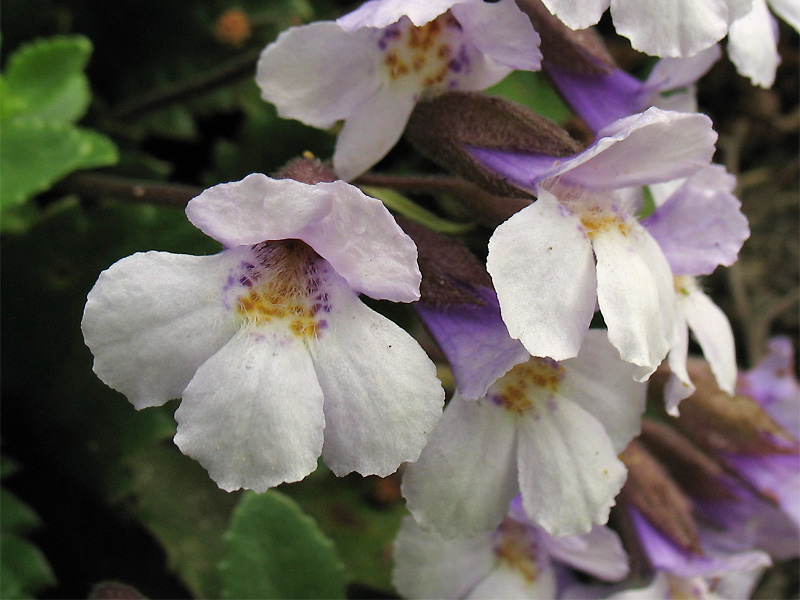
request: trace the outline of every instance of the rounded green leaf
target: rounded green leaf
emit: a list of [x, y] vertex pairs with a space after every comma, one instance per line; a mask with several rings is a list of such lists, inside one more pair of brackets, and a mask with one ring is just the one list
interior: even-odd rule
[[0, 207], [5, 208], [19, 205], [32, 196], [47, 189], [64, 176], [76, 170], [115, 164], [118, 158], [116, 147], [107, 137], [93, 131], [76, 127], [70, 124], [33, 118], [16, 118], [3, 122], [0, 130]]
[[333, 543], [320, 531], [315, 521], [301, 511], [294, 501], [276, 491], [269, 491], [263, 494], [248, 493], [244, 495], [233, 516], [230, 530], [226, 533], [224, 558], [220, 565], [224, 598], [344, 598], [344, 567], [337, 557]]
[[83, 73], [92, 51], [91, 41], [82, 36], [58, 36], [39, 40], [21, 47], [9, 57], [4, 78], [2, 116], [7, 117], [18, 115], [33, 116], [65, 122], [74, 122], [84, 114], [91, 98], [88, 83]]

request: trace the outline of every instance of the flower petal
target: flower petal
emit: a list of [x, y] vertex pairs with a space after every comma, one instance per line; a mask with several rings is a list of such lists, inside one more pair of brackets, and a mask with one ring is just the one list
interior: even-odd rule
[[403, 478], [402, 491], [407, 500], [407, 507], [421, 526], [432, 529], [447, 538], [468, 536], [495, 529], [507, 513], [509, 502], [518, 492], [515, 437], [516, 427], [513, 414], [489, 401], [466, 401], [456, 394], [447, 407], [440, 423], [431, 435], [428, 444], [417, 462], [408, 466]]
[[416, 247], [380, 201], [366, 195], [357, 188], [341, 181], [311, 185], [288, 179], [276, 180], [261, 174], [251, 174], [240, 181], [214, 186], [190, 202], [186, 212], [191, 222], [207, 234], [228, 246], [256, 244], [266, 240], [293, 238], [305, 241], [346, 279], [352, 288], [375, 298], [407, 302], [418, 299], [421, 276], [416, 261]]
[[331, 210], [325, 217], [298, 232], [298, 236], [310, 245], [333, 266], [336, 272], [344, 278], [352, 289], [376, 299], [384, 299], [400, 302], [412, 302], [420, 298], [419, 288], [421, 277], [417, 262], [417, 248], [413, 241], [399, 226], [382, 202], [365, 194], [358, 188], [341, 181], [322, 183], [317, 186], [331, 197]]
[[573, 30], [584, 29], [598, 23], [602, 15], [610, 4], [610, 0], [542, 0], [542, 2], [551, 13], [556, 16], [568, 27]]
[[679, 299], [681, 309], [685, 316], [689, 327], [700, 345], [720, 388], [728, 394], [733, 394], [737, 377], [737, 369], [734, 337], [728, 318], [716, 304], [695, 285], [688, 295], [680, 294]]
[[725, 0], [662, 0], [658, 2], [643, 2], [639, 0], [611, 0], [611, 11], [617, 33], [631, 40], [632, 46], [639, 51], [655, 56], [690, 57], [719, 41], [726, 35], [728, 26], [728, 8]]
[[501, 0], [495, 3], [481, 2], [463, 2], [453, 6], [452, 13], [459, 22], [468, 40], [485, 56], [495, 62], [513, 69], [535, 71], [541, 68], [542, 55], [539, 49], [540, 38], [530, 21], [512, 0]]
[[569, 104], [593, 132], [597, 132], [617, 120], [639, 112], [645, 108], [648, 90], [641, 81], [621, 69], [614, 69], [607, 73], [589, 74], [572, 70], [556, 64], [547, 64], [546, 69], [548, 74], [558, 87], [563, 97], [567, 99]]
[[547, 356], [560, 360], [576, 356], [595, 309], [595, 271], [590, 242], [583, 233], [579, 218], [563, 207], [554, 196], [542, 189], [538, 200], [515, 215], [497, 228], [489, 242], [487, 269], [492, 277], [500, 304], [502, 316], [512, 337], [520, 340], [532, 356]]
[[560, 175], [562, 183], [582, 186], [591, 189], [615, 189], [666, 181], [690, 175], [709, 164], [714, 153], [717, 136], [708, 117], [701, 114], [668, 112], [652, 107], [643, 113], [619, 120], [598, 132], [596, 141], [583, 152], [562, 162], [541, 178], [545, 179]]
[[350, 181], [362, 174], [384, 157], [394, 146], [401, 137], [416, 102], [417, 90], [404, 88], [397, 86], [386, 85], [372, 95], [353, 107], [337, 139], [333, 162], [334, 170], [344, 181]]
[[431, 361], [414, 339], [396, 324], [364, 305], [342, 279], [332, 271], [323, 275], [330, 308], [326, 328], [320, 330], [318, 338], [309, 340], [309, 347], [325, 400], [324, 406], [326, 422], [323, 458], [332, 471], [341, 476], [355, 470], [364, 475], [374, 474], [385, 476], [395, 471], [402, 462], [416, 460], [440, 417], [444, 394]]
[[324, 421], [322, 406], [323, 398], [308, 351], [302, 343], [264, 328], [254, 330], [244, 329], [200, 368], [183, 394], [183, 399], [175, 415], [178, 425], [175, 442], [183, 453], [199, 461], [221, 488], [230, 491], [245, 487], [260, 492], [284, 482], [298, 481], [316, 469], [317, 460], [322, 448]]
[[595, 417], [564, 396], [560, 395], [551, 402], [541, 404], [540, 409], [525, 415], [518, 420], [518, 461], [520, 488], [525, 510], [532, 522], [540, 526], [553, 536], [588, 534], [594, 524], [603, 524], [607, 521], [610, 509], [626, 478], [627, 470], [618, 458], [604, 427]]
[[736, 179], [727, 173], [722, 165], [710, 165], [690, 178], [679, 188], [649, 217], [642, 222], [661, 247], [674, 273], [684, 275], [710, 274], [719, 265], [731, 266], [737, 260], [739, 251], [750, 233], [747, 220], [740, 210], [741, 202], [731, 193]]
[[706, 544], [704, 547], [705, 553], [701, 555], [679, 547], [660, 532], [635, 509], [631, 509], [631, 516], [638, 534], [638, 538], [654, 568], [678, 576], [687, 578], [700, 575], [706, 577], [720, 576], [733, 571], [745, 571], [770, 565], [771, 561], [766, 553], [759, 551], [737, 552], [716, 552]]
[[598, 303], [607, 326], [609, 339], [624, 360], [641, 367], [637, 376], [640, 381], [646, 380], [659, 365], [669, 350], [674, 318], [674, 304], [673, 277], [665, 258], [655, 241], [637, 222], [629, 221], [627, 233], [614, 228], [595, 232], [593, 239], [593, 246], [597, 260], [597, 283]]
[[769, 12], [765, 0], [753, 0], [753, 7], [750, 13], [735, 21], [730, 26], [728, 37], [728, 55], [739, 73], [751, 79], [752, 83], [768, 89], [774, 83], [777, 67], [780, 62], [780, 57], [777, 50], [778, 38], [778, 30], [777, 21]]
[[530, 356], [520, 342], [511, 338], [501, 317], [494, 290], [484, 289], [482, 295], [487, 300], [484, 306], [460, 305], [442, 308], [420, 303], [415, 306], [451, 365], [459, 393], [466, 399], [483, 398], [492, 383], [516, 365], [528, 360]]
[[708, 72], [713, 65], [720, 59], [722, 52], [719, 45], [714, 45], [689, 58], [663, 58], [656, 63], [646, 81], [645, 85], [650, 89], [655, 89], [660, 92], [671, 91], [695, 84], [700, 78]]
[[689, 330], [679, 302], [675, 317], [675, 324], [673, 334], [673, 338], [667, 359], [670, 372], [670, 376], [665, 387], [664, 396], [666, 410], [668, 414], [675, 417], [679, 416], [678, 404], [693, 394], [696, 389], [688, 373], [687, 366], [689, 339]]
[[199, 257], [158, 252], [137, 253], [119, 261], [102, 273], [88, 296], [82, 322], [83, 335], [95, 358], [94, 371], [103, 382], [126, 395], [137, 409], [160, 405], [173, 398], [179, 397], [199, 367], [235, 334], [236, 323], [225, 304], [224, 288], [230, 269], [237, 265], [243, 254], [238, 251], [228, 251], [213, 256]]
[[319, 185], [314, 186], [288, 179], [277, 180], [255, 172], [240, 181], [220, 184], [207, 189], [190, 201], [186, 208], [187, 218], [202, 232], [228, 247], [256, 244], [268, 240], [295, 238], [305, 227], [327, 216], [332, 209], [334, 198]]
[[493, 532], [487, 532], [471, 537], [446, 540], [434, 532], [423, 530], [410, 515], [405, 517], [394, 544], [394, 561], [393, 582], [397, 590], [406, 598], [462, 598], [493, 569], [496, 560], [492, 542]]
[[796, 31], [800, 32], [800, 4], [792, 0], [769, 0], [769, 6], [780, 18], [793, 27]]
[[617, 581], [623, 579], [629, 572], [628, 557], [616, 532], [605, 526], [594, 525], [589, 533], [579, 536], [552, 537], [547, 535], [545, 544], [548, 551], [553, 558], [573, 568], [595, 576], [606, 581]]
[[[470, 600], [489, 600], [504, 599], [525, 600], [533, 598], [556, 598], [556, 581], [555, 572], [550, 565], [546, 564], [546, 568], [538, 570], [534, 579], [530, 580], [519, 570], [506, 563], [501, 563], [484, 578], [466, 598]], [[539, 567], [543, 566], [541, 561], [536, 565]]]
[[256, 81], [261, 89], [262, 97], [276, 106], [279, 116], [288, 119], [297, 119], [311, 126], [328, 129], [338, 120], [345, 119], [351, 114], [352, 108], [376, 92], [381, 82], [376, 45], [370, 32], [350, 33], [334, 22], [319, 22], [297, 27], [293, 27], [281, 33], [276, 40], [263, 51], [257, 65]]
[[466, 0], [370, 0], [355, 10], [339, 18], [336, 22], [345, 30], [352, 33], [362, 28], [384, 28], [398, 21], [405, 16], [416, 26], [421, 26], [433, 20], [457, 4]]
[[646, 399], [646, 386], [634, 380], [635, 367], [621, 360], [618, 351], [609, 343], [606, 331], [594, 329], [588, 331], [577, 357], [561, 362], [566, 374], [560, 385], [562, 393], [591, 414], [603, 425], [617, 453], [622, 452], [628, 444], [641, 431], [641, 417], [644, 411]]

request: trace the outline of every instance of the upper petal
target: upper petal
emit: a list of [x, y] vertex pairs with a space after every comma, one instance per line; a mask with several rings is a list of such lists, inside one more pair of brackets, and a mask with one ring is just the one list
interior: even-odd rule
[[402, 488], [409, 510], [423, 527], [433, 529], [446, 538], [474, 535], [480, 532], [493, 530], [502, 520], [508, 509], [509, 502], [518, 492], [516, 457], [516, 423], [513, 414], [488, 400], [466, 401], [456, 394], [447, 407], [441, 421], [430, 437], [428, 444], [417, 462], [408, 466], [404, 475]]
[[261, 174], [251, 174], [240, 181], [213, 186], [190, 202], [186, 210], [189, 220], [208, 235], [228, 246], [256, 244], [263, 241], [293, 238], [303, 240], [322, 256], [358, 291], [376, 298], [407, 302], [418, 299], [421, 276], [416, 261], [416, 245], [400, 228], [380, 201], [366, 195], [357, 188], [341, 181], [311, 185], [288, 179], [276, 180]]
[[627, 471], [617, 456], [603, 425], [592, 415], [560, 393], [553, 401], [539, 404], [536, 410], [519, 418], [518, 443], [518, 459], [520, 487], [525, 511], [533, 522], [555, 536], [588, 534], [594, 524], [603, 524], [607, 521], [610, 509], [626, 478]]
[[634, 380], [636, 369], [632, 365], [621, 360], [618, 351], [609, 343], [606, 331], [593, 329], [588, 331], [577, 357], [561, 362], [566, 374], [560, 385], [563, 394], [579, 405], [602, 423], [613, 445], [616, 452], [622, 452], [628, 444], [641, 431], [641, 417], [644, 411], [646, 398], [646, 386]]
[[679, 188], [649, 217], [642, 222], [661, 247], [674, 273], [684, 275], [710, 274], [718, 265], [730, 266], [737, 260], [739, 251], [750, 233], [747, 220], [740, 210], [741, 202], [731, 193], [736, 179], [727, 173], [722, 165], [709, 165], [690, 178]]
[[642, 52], [657, 56], [689, 57], [721, 40], [727, 34], [728, 20], [728, 8], [725, 0], [662, 0], [658, 2], [643, 2], [639, 0], [611, 0], [611, 10], [615, 28], [619, 34], [630, 39], [633, 47]]
[[374, 474], [385, 476], [395, 471], [402, 462], [416, 460], [440, 417], [444, 394], [432, 362], [413, 338], [396, 324], [364, 305], [358, 297], [336, 273], [330, 271], [323, 275], [329, 308], [326, 327], [320, 330], [319, 335], [308, 343], [325, 400], [324, 406], [326, 422], [323, 456], [327, 465], [339, 476], [355, 471], [365, 475]]
[[199, 257], [158, 252], [137, 253], [116, 263], [101, 274], [88, 296], [81, 326], [86, 343], [95, 356], [94, 371], [103, 382], [126, 395], [136, 408], [161, 405], [168, 400], [179, 397], [200, 366], [232, 337], [236, 329], [236, 323], [225, 303], [224, 287], [231, 270], [241, 260], [242, 252], [228, 251], [213, 256]]
[[261, 89], [262, 97], [275, 105], [281, 118], [297, 119], [309, 125], [326, 129], [350, 115], [353, 107], [374, 93], [381, 83], [377, 45], [370, 32], [350, 33], [334, 22], [318, 22], [286, 30], [263, 51], [257, 65], [256, 81]]
[[572, 158], [564, 160], [541, 178], [560, 176], [562, 182], [592, 189], [615, 189], [670, 180], [689, 175], [709, 164], [714, 153], [717, 134], [713, 131], [710, 119], [705, 115], [693, 113], [674, 113], [651, 107], [643, 113], [620, 119], [598, 132], [596, 141], [586, 150]]
[[593, 239], [593, 246], [597, 260], [597, 285], [598, 303], [607, 326], [609, 339], [623, 359], [641, 367], [636, 378], [642, 381], [648, 378], [665, 357], [669, 349], [674, 325], [674, 303], [673, 278], [668, 264], [657, 244], [639, 224], [628, 220], [625, 229], [611, 229], [595, 232]]
[[562, 206], [554, 196], [545, 190], [541, 190], [538, 200], [515, 215], [496, 229], [489, 243], [487, 267], [496, 289], [502, 315], [511, 336], [520, 340], [527, 350], [534, 356], [548, 356], [558, 360], [573, 357], [577, 354], [595, 309], [596, 289], [595, 271], [590, 242], [582, 231], [579, 219]]
[[488, 58], [498, 63], [514, 69], [536, 71], [540, 69], [542, 55], [539, 49], [540, 38], [527, 17], [517, 6], [513, 0], [501, 0], [495, 3], [483, 2], [463, 2], [453, 6], [452, 13], [462, 26], [466, 39]]
[[199, 461], [221, 488], [230, 491], [244, 487], [262, 492], [283, 482], [298, 481], [315, 470], [322, 447], [324, 420], [322, 405], [322, 395], [308, 351], [300, 341], [264, 327], [254, 330], [244, 329], [201, 367], [184, 392], [182, 402], [175, 414], [178, 426], [175, 442], [183, 453]]

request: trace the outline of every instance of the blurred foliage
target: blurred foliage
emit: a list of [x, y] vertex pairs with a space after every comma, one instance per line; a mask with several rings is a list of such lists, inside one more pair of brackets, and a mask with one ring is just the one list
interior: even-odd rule
[[82, 36], [48, 38], [24, 45], [10, 56], [0, 80], [2, 95], [0, 110], [0, 212], [3, 231], [24, 230], [36, 213], [23, 204], [35, 194], [44, 191], [64, 176], [76, 170], [114, 164], [118, 159], [117, 151], [111, 139], [94, 131], [73, 125], [85, 114], [92, 96], [84, 71], [92, 50], [91, 42]]
[[[38, 548], [26, 540], [24, 536], [32, 530], [41, 526], [40, 519], [31, 508], [5, 489], [0, 488], [0, 598], [32, 598], [34, 593], [56, 582], [55, 577], [45, 557]], [[16, 470], [16, 465], [4, 457], [0, 462], [3, 478]]]

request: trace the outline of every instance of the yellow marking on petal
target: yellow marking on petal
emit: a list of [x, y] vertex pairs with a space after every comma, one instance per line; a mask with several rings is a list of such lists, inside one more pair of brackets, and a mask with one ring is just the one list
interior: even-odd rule
[[627, 237], [631, 231], [630, 227], [620, 215], [610, 210], [595, 209], [583, 212], [580, 216], [582, 224], [590, 240], [597, 232], [607, 232], [615, 229], [619, 231], [623, 236]]
[[528, 583], [533, 583], [536, 579], [539, 572], [539, 568], [536, 559], [536, 551], [537, 547], [535, 535], [531, 527], [506, 516], [498, 529], [498, 538], [494, 549], [498, 559], [509, 567], [519, 572]]
[[[415, 26], [406, 18], [386, 30], [379, 43], [379, 47], [385, 52], [383, 63], [390, 81], [402, 81], [422, 90], [447, 83], [452, 83], [458, 74], [469, 70], [469, 59], [461, 43], [461, 27], [455, 18], [448, 11], [425, 25]], [[454, 58], [454, 48], [462, 47], [462, 56]]]
[[326, 321], [320, 316], [329, 310], [326, 297], [320, 290], [315, 266], [318, 256], [304, 243], [293, 240], [263, 243], [254, 247], [260, 264], [247, 266], [249, 271], [239, 279], [241, 293], [236, 302], [236, 311], [247, 324], [255, 326], [274, 325], [283, 326], [290, 333], [299, 338], [318, 337], [321, 329], [326, 326]]
[[516, 366], [499, 380], [492, 388], [496, 391], [491, 396], [495, 402], [507, 410], [518, 414], [522, 414], [533, 408], [537, 390], [544, 390], [550, 397], [558, 390], [560, 382], [564, 376], [564, 367], [553, 359], [533, 357], [527, 362]]

